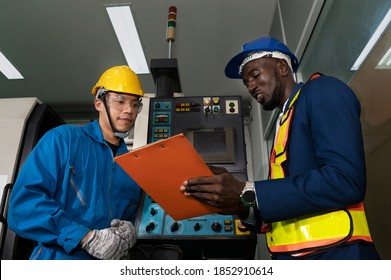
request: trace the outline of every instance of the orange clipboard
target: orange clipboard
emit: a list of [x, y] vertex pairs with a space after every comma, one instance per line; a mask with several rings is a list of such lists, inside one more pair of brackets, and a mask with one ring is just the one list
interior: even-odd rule
[[190, 197], [186, 197], [179, 189], [183, 182], [188, 179], [203, 176], [209, 176], [213, 174], [193, 147], [192, 145], [182, 133], [169, 138], [157, 141], [124, 154], [113, 158], [135, 182], [157, 203], [176, 221], [215, 213], [220, 210], [202, 203], [195, 199]]

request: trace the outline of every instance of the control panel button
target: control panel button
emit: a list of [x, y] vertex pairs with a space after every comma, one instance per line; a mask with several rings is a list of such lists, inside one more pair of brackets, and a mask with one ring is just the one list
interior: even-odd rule
[[238, 100], [231, 99], [233, 100], [226, 100], [225, 102], [226, 110], [226, 114], [239, 114], [239, 105]]
[[207, 97], [203, 98], [203, 104], [206, 105], [210, 105], [211, 103], [211, 98], [210, 97]]

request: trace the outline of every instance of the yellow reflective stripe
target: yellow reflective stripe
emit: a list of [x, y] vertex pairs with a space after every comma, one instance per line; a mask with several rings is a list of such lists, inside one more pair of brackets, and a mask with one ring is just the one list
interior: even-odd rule
[[364, 211], [350, 211], [351, 214], [353, 219], [353, 225], [354, 229], [353, 232], [353, 236], [366, 236], [370, 237], [369, 225], [368, 227], [366, 216]]
[[284, 178], [284, 173], [283, 169], [280, 164], [272, 163], [271, 166], [272, 173], [271, 174], [271, 178]]
[[278, 159], [280, 158], [280, 157], [284, 151], [285, 147], [285, 145], [284, 144], [280, 142], [276, 142], [275, 146], [274, 147], [276, 156], [275, 157], [275, 161], [279, 160], [280, 163], [282, 161]]
[[292, 105], [296, 100], [298, 97], [301, 90], [302, 89], [299, 89], [295, 96], [293, 98], [290, 104], [291, 107]]
[[294, 109], [294, 104], [300, 93], [300, 89], [295, 95], [291, 101], [287, 110], [280, 120], [280, 126], [277, 132], [275, 144], [273, 148], [273, 152], [270, 163], [271, 174], [270, 178], [274, 179], [277, 178], [284, 178], [285, 176], [284, 171], [282, 167], [282, 163], [286, 161], [287, 157], [285, 147], [286, 149], [286, 145], [288, 138], [288, 133]]
[[[338, 242], [349, 236], [350, 230], [350, 217], [345, 211], [342, 210], [314, 216], [309, 216], [272, 223], [272, 231], [267, 232], [266, 235], [268, 246], [272, 252], [285, 252], [294, 251], [302, 249], [309, 249], [321, 246], [330, 245]], [[358, 238], [371, 241], [368, 225], [363, 211], [350, 211], [353, 222], [353, 240]]]
[[[341, 237], [339, 236], [345, 237], [349, 234], [350, 228], [350, 219], [347, 213], [343, 211], [334, 212], [320, 215], [291, 219], [273, 223], [272, 226], [272, 231], [269, 235], [268, 240], [270, 246], [275, 246], [293, 244], [308, 241], [318, 240], [326, 238]], [[341, 227], [335, 227], [335, 222], [341, 223]]]
[[288, 119], [288, 122], [284, 122], [279, 128], [277, 132], [276, 142], [273, 148], [273, 154], [270, 163], [271, 173], [271, 177], [272, 179], [285, 177], [284, 171], [281, 164], [287, 159], [286, 154], [285, 148], [285, 144], [287, 140], [287, 136], [288, 136], [287, 130], [289, 126], [290, 121]]
[[293, 115], [293, 112], [289, 112], [293, 109], [293, 106], [298, 97], [300, 93], [301, 89], [299, 89], [299, 90], [292, 99], [287, 110], [281, 119], [280, 122], [281, 125], [285, 123], [286, 119], [290, 118], [291, 115]]
[[285, 146], [280, 143], [276, 143], [275, 148], [276, 156], [274, 160], [275, 162], [280, 163], [284, 162], [286, 159], [286, 154], [281, 152], [284, 152]]
[[276, 157], [278, 157], [281, 153], [285, 152], [285, 148], [288, 136], [288, 131], [290, 123], [291, 118], [287, 119], [288, 120], [283, 120], [285, 115], [291, 115], [288, 113], [292, 111], [290, 110], [293, 108], [289, 108], [287, 112], [283, 117], [281, 120], [279, 129], [278, 129], [276, 141], [274, 148], [276, 152]]

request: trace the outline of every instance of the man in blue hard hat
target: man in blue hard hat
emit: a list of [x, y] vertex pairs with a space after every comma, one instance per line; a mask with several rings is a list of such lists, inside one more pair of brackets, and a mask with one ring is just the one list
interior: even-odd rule
[[272, 37], [263, 37], [243, 45], [242, 50], [228, 62], [225, 71], [227, 78], [242, 79], [250, 94], [266, 110], [278, 109], [280, 113], [276, 126], [276, 134], [270, 158], [269, 178], [265, 180], [240, 182], [224, 168], [210, 167], [215, 176], [187, 179], [180, 188], [184, 195], [197, 199], [204, 203], [220, 208], [223, 212], [237, 214], [250, 226], [266, 235], [267, 245], [273, 259], [378, 259], [368, 226], [363, 205], [366, 186], [366, 171], [360, 117], [360, 104], [353, 91], [344, 83], [336, 78], [315, 74], [305, 83], [296, 83], [294, 76], [299, 64], [298, 60], [285, 44]]

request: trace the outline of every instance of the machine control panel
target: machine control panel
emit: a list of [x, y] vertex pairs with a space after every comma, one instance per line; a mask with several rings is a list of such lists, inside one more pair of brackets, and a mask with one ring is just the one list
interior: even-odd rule
[[[201, 123], [212, 125], [227, 121], [227, 126], [230, 119], [240, 119], [241, 114], [240, 101], [240, 97], [222, 97], [212, 96], [210, 97], [197, 97], [185, 98], [183, 97], [164, 99], [159, 98], [151, 101], [151, 109], [152, 113], [151, 117], [152, 121], [152, 125], [150, 128], [150, 137], [147, 142], [154, 142], [174, 135], [181, 132], [171, 130], [172, 127], [178, 127], [178, 123], [191, 120], [199, 124], [201, 118]], [[235, 115], [240, 118], [226, 117], [230, 115]]]
[[[224, 167], [240, 180], [247, 180], [247, 165], [245, 147], [243, 122], [241, 108], [241, 96], [211, 96], [209, 97], [157, 97], [150, 100], [147, 143], [151, 143], [183, 133], [199, 154], [205, 163]], [[256, 236], [245, 227], [236, 216], [215, 214], [202, 216], [178, 221], [173, 220], [148, 194], [143, 193], [139, 208], [135, 225], [139, 242], [149, 244], [179, 244], [188, 258], [225, 258], [229, 256], [236, 258], [252, 258], [255, 250]]]
[[140, 222], [137, 226], [137, 235], [139, 239], [160, 239], [169, 237], [172, 238], [183, 238], [185, 239], [201, 237], [230, 237], [247, 236], [251, 234], [246, 227], [242, 225], [239, 219], [231, 215], [222, 215], [218, 214], [206, 215], [189, 219], [177, 221], [173, 220], [170, 216], [165, 213], [164, 210], [147, 195], [145, 193], [143, 200], [144, 202], [141, 213]]

